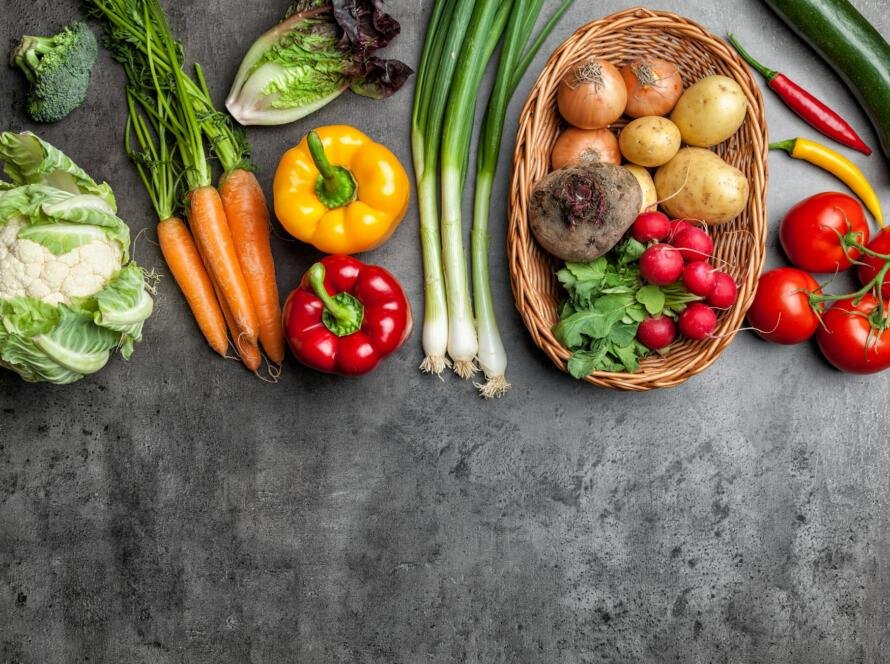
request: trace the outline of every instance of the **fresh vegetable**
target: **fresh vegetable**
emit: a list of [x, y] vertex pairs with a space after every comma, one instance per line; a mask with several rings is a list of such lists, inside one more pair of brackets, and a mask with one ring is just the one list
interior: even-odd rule
[[883, 228], [883, 219], [880, 201], [871, 185], [860, 169], [851, 161], [842, 155], [827, 147], [813, 141], [801, 138], [796, 138], [770, 144], [769, 148], [773, 150], [782, 150], [788, 153], [792, 158], [804, 160], [825, 170], [834, 175], [848, 186], [862, 201], [877, 221]]
[[378, 266], [367, 265], [350, 256], [327, 256], [310, 268], [304, 275], [298, 287], [287, 298], [284, 309], [284, 322], [287, 339], [294, 356], [305, 365], [321, 372], [348, 375], [362, 375], [374, 370], [382, 359], [396, 351], [409, 336], [412, 325], [411, 309], [402, 287], [388, 271]]
[[725, 162], [716, 154], [703, 148], [683, 148], [666, 164], [657, 169], [654, 180], [659, 200], [663, 209], [673, 217], [696, 219], [715, 225], [729, 222], [739, 215], [747, 205], [749, 193], [749, 182], [741, 171]]
[[648, 170], [640, 166], [632, 164], [626, 164], [622, 167], [633, 175], [637, 181], [641, 189], [642, 199], [640, 212], [653, 211], [657, 210], [658, 199], [654, 181]]
[[704, 297], [709, 297], [716, 287], [717, 279], [717, 272], [713, 266], [706, 260], [688, 262], [683, 269], [683, 274], [682, 274], [684, 286], [692, 293]]
[[727, 309], [733, 306], [737, 302], [738, 287], [731, 275], [721, 271], [714, 272], [715, 281], [713, 289], [706, 298], [706, 302], [711, 306], [718, 309]]
[[849, 124], [839, 114], [806, 90], [780, 72], [767, 68], [751, 56], [731, 34], [728, 40], [744, 60], [765, 78], [769, 87], [776, 92], [789, 108], [823, 135], [861, 152], [868, 156], [872, 151]]
[[834, 302], [822, 315], [822, 323], [816, 334], [817, 342], [821, 351], [827, 360], [838, 369], [847, 373], [862, 374], [871, 374], [890, 368], [890, 331], [885, 304], [878, 301], [872, 294], [868, 293], [858, 298], [845, 299]]
[[714, 146], [731, 137], [743, 124], [747, 111], [747, 103], [743, 90], [735, 80], [722, 75], [713, 75], [699, 80], [684, 92], [671, 113], [671, 119], [679, 129], [684, 143], [693, 146], [703, 148]]
[[98, 184], [61, 152], [32, 134], [0, 133], [0, 158], [10, 182], [0, 182], [0, 366], [11, 369], [30, 382], [72, 383], [103, 368], [116, 350], [128, 359], [132, 356], [134, 343], [141, 340], [143, 324], [154, 308], [142, 270], [128, 259], [129, 229], [116, 215], [116, 202], [108, 184]]
[[651, 350], [656, 351], [663, 351], [675, 341], [677, 334], [677, 326], [673, 319], [667, 316], [660, 316], [648, 317], [640, 323], [636, 334], [636, 338], [642, 345]]
[[309, 133], [297, 146], [287, 151], [282, 158], [276, 172], [273, 186], [276, 215], [286, 230], [299, 240], [310, 243], [322, 252], [352, 254], [374, 249], [388, 240], [408, 211], [410, 185], [407, 174], [393, 153], [352, 127], [338, 125], [322, 127]]
[[783, 267], [772, 270], [761, 275], [753, 302], [747, 314], [749, 323], [761, 337], [774, 343], [791, 345], [803, 342], [812, 337], [819, 325], [819, 316], [810, 303], [810, 294], [820, 294], [819, 284], [807, 272], [794, 268]]
[[[671, 225], [670, 233], [668, 237], [672, 244], [674, 239], [683, 231], [690, 227], [698, 228], [698, 226], [694, 226], [689, 220], [683, 219], [674, 219], [670, 221]], [[708, 254], [700, 254], [704, 256]], [[710, 239], [709, 235], [707, 239]]]
[[856, 199], [843, 193], [825, 192], [810, 197], [793, 206], [782, 220], [779, 233], [780, 242], [791, 263], [797, 267], [809, 272], [822, 273], [832, 273], [849, 269], [859, 257], [860, 251], [842, 246], [841, 239], [848, 236], [863, 244], [869, 244], [869, 228], [862, 207]]
[[577, 66], [567, 73], [561, 82], [557, 94], [557, 102], [560, 113], [569, 124], [582, 129], [597, 129], [606, 127], [622, 116], [627, 104], [627, 90], [621, 75], [614, 65], [606, 60], [598, 59]]
[[442, 242], [442, 263], [446, 286], [448, 321], [448, 353], [453, 363], [453, 371], [462, 378], [469, 379], [476, 371], [475, 359], [479, 349], [472, 302], [467, 279], [466, 259], [463, 242], [462, 204], [475, 114], [475, 100], [478, 94], [483, 73], [503, 32], [509, 17], [511, 3], [502, 3], [495, 0], [483, 0], [475, 4], [472, 15], [446, 105], [442, 135], [441, 166], [441, 189], [442, 211], [440, 223]]
[[683, 273], [684, 269], [683, 259], [679, 251], [671, 245], [665, 244], [656, 244], [647, 248], [640, 258], [639, 263], [640, 274], [646, 281], [654, 285], [665, 286], [676, 282]]
[[621, 164], [621, 153], [618, 140], [612, 132], [606, 128], [587, 130], [570, 127], [561, 133], [556, 142], [551, 153], [551, 169], [556, 170], [567, 167], [582, 166], [593, 163]]
[[640, 214], [636, 219], [631, 229], [632, 236], [639, 242], [646, 244], [652, 241], [660, 241], [665, 239], [670, 235], [671, 225], [669, 218], [661, 212], [654, 211]]
[[[554, 337], [573, 353], [568, 363], [568, 371], [573, 377], [581, 378], [595, 371], [634, 372], [639, 368], [639, 361], [649, 354], [650, 348], [642, 341], [649, 341], [644, 330], [642, 339], [638, 338], [640, 324], [651, 317], [676, 317], [689, 303], [700, 299], [689, 293], [679, 284], [662, 287], [645, 283], [641, 277], [639, 260], [646, 248], [634, 239], [629, 239], [616, 246], [613, 251], [588, 263], [569, 263], [557, 273], [557, 278], [567, 291], [569, 297], [560, 307], [560, 320], [553, 329]], [[661, 346], [656, 341], [651, 346]]]
[[632, 121], [621, 131], [619, 138], [619, 144], [621, 152], [626, 159], [634, 164], [646, 167], [658, 167], [670, 161], [679, 151], [681, 144], [680, 132], [676, 125], [666, 118], [655, 116], [645, 116]]
[[530, 44], [531, 34], [544, 0], [515, 0], [506, 29], [494, 85], [482, 125], [477, 153], [473, 224], [471, 234], [471, 260], [473, 283], [473, 297], [478, 343], [477, 360], [487, 379], [485, 384], [475, 384], [484, 398], [502, 397], [511, 387], [506, 379], [507, 355], [498, 329], [490, 280], [488, 256], [489, 248], [488, 224], [493, 184], [496, 174], [508, 104], [521, 78], [547, 36], [574, 0], [565, 0], [543, 28], [537, 38]]
[[712, 254], [714, 250], [713, 241], [706, 231], [683, 221], [679, 221], [674, 224], [670, 238], [670, 244], [678, 250], [684, 261], [689, 262], [707, 260]]
[[[857, 275], [860, 283], [864, 286], [872, 282], [886, 265], [886, 260], [870, 255], [860, 255], [857, 260]], [[886, 255], [890, 253], [890, 231], [884, 229], [867, 244], [867, 248], [875, 253]], [[890, 301], [890, 276], [885, 276], [881, 284], [881, 295], [885, 300]]]
[[564, 169], [552, 172], [537, 184], [531, 195], [529, 205], [529, 223], [534, 236], [545, 250], [561, 259], [579, 262], [589, 261], [608, 252], [621, 238], [635, 220], [641, 207], [641, 191], [636, 179], [623, 167], [605, 164], [598, 164], [585, 167]]
[[846, 0], [765, 0], [768, 5], [824, 58], [846, 82], [868, 114], [879, 136], [884, 153], [890, 158], [890, 110], [886, 101], [890, 96], [890, 46], [882, 35]]
[[717, 318], [716, 314], [712, 308], [705, 304], [700, 302], [691, 302], [680, 314], [678, 320], [678, 329], [683, 336], [694, 341], [701, 341], [711, 336], [716, 328], [717, 322]]
[[30, 85], [27, 103], [27, 112], [34, 121], [48, 123], [59, 121], [82, 104], [86, 96], [97, 55], [97, 43], [93, 34], [85, 23], [78, 21], [66, 27], [59, 33], [53, 36], [24, 36], [19, 45], [10, 53], [10, 66], [18, 68], [24, 73]]
[[382, 3], [376, 0], [296, 0], [290, 7], [284, 20], [264, 34], [251, 46], [240, 65], [225, 105], [237, 121], [244, 125], [276, 125], [290, 123], [318, 110], [349, 89], [362, 96], [383, 99], [398, 91], [413, 71], [398, 60], [382, 60], [371, 53], [385, 47], [400, 31], [400, 23], [382, 10]]
[[420, 367], [423, 372], [440, 374], [448, 364], [447, 349], [449, 326], [444, 279], [438, 205], [439, 165], [443, 119], [446, 101], [457, 64], [459, 52], [470, 21], [474, 3], [468, 0], [437, 0], [427, 28], [416, 87], [412, 118], [412, 152], [417, 185], [421, 243], [423, 258], [425, 293], [425, 309], [422, 341], [425, 357]]
[[638, 118], [646, 116], [663, 116], [671, 112], [684, 90], [678, 67], [673, 63], [653, 58], [639, 58], [622, 67], [620, 71], [627, 90], [627, 101], [625, 113], [632, 118]]
[[167, 216], [157, 224], [158, 239], [162, 253], [170, 271], [183, 294], [202, 333], [213, 350], [222, 356], [226, 356], [229, 345], [226, 322], [211, 281], [192, 236], [184, 222], [177, 217]]

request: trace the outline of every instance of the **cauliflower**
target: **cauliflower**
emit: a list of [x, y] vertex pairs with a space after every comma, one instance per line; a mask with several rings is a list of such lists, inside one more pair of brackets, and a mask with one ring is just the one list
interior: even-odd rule
[[11, 218], [4, 226], [0, 226], [0, 300], [18, 297], [32, 297], [50, 305], [70, 304], [73, 298], [87, 297], [99, 292], [120, 268], [123, 254], [119, 246], [103, 235], [66, 253], [57, 256], [39, 243], [18, 237], [20, 232], [26, 225], [23, 218]]

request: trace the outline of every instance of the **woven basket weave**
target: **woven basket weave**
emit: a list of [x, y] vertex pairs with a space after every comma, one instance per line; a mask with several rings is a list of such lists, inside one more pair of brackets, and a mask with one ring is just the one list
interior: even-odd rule
[[[563, 372], [571, 353], [557, 341], [550, 330], [557, 321], [557, 305], [565, 296], [554, 275], [561, 263], [542, 250], [532, 236], [527, 217], [528, 200], [535, 184], [547, 174], [551, 149], [562, 127], [555, 99], [560, 80], [574, 67], [593, 58], [605, 58], [618, 67], [643, 54], [677, 63], [686, 87], [709, 74], [724, 74], [736, 80], [744, 91], [749, 106], [745, 123], [735, 135], [715, 149], [717, 153], [748, 176], [751, 194], [745, 211], [733, 222], [711, 229], [715, 245], [715, 264], [730, 273], [739, 285], [739, 302], [721, 317], [713, 337], [703, 342], [678, 341], [666, 357], [654, 356], [643, 361], [637, 374], [596, 372], [584, 379], [601, 387], [638, 391], [678, 385], [709, 367], [730, 343], [740, 327], [753, 298], [757, 280], [763, 267], [766, 234], [767, 138], [762, 96], [748, 69], [729, 46], [697, 24], [672, 13], [633, 8], [590, 23], [579, 29], [552, 55], [534, 87], [520, 117], [510, 196], [510, 215], [507, 240], [511, 282], [517, 307], [535, 342]], [[617, 129], [624, 124], [623, 120], [612, 126]]]

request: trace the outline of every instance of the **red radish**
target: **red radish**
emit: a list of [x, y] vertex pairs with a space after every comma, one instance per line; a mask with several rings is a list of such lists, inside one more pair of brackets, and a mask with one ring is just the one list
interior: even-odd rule
[[684, 260], [688, 262], [694, 261], [707, 260], [712, 255], [714, 248], [713, 241], [705, 231], [697, 227], [691, 226], [683, 229], [673, 237], [671, 244], [679, 250]]
[[640, 343], [651, 350], [660, 350], [670, 345], [676, 339], [676, 326], [674, 322], [671, 318], [664, 316], [646, 318], [641, 322], [638, 328], [636, 337]]
[[736, 301], [738, 289], [736, 283], [730, 275], [722, 271], [718, 271], [714, 274], [715, 278], [715, 285], [713, 290], [707, 297], [707, 303], [713, 307], [720, 309], [726, 309], [734, 305]]
[[666, 244], [656, 244], [649, 247], [642, 255], [639, 260], [640, 272], [644, 279], [652, 284], [662, 286], [671, 284], [678, 280], [683, 272], [683, 259], [678, 249]]
[[676, 219], [671, 221], [671, 227], [669, 237], [669, 241], [673, 240], [681, 231], [695, 226], [686, 220], [682, 219]]
[[641, 213], [636, 219], [631, 230], [632, 236], [638, 241], [644, 244], [654, 240], [660, 241], [668, 237], [671, 231], [671, 223], [668, 217], [661, 212], [653, 211]]
[[716, 271], [711, 264], [706, 261], [700, 260], [687, 263], [683, 272], [683, 281], [688, 291], [696, 295], [704, 297], [710, 295], [714, 288], [716, 283]]
[[699, 302], [693, 302], [688, 305], [680, 315], [678, 321], [678, 326], [682, 335], [692, 340], [697, 341], [703, 340], [709, 337], [716, 328], [717, 320], [716, 314], [711, 307]]

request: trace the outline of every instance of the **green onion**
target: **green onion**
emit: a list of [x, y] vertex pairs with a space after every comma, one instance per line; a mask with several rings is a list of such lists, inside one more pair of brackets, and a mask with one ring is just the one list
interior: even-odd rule
[[417, 184], [420, 219], [420, 230], [425, 278], [425, 311], [423, 335], [424, 360], [420, 369], [426, 372], [439, 374], [447, 367], [448, 318], [444, 280], [442, 269], [438, 198], [438, 162], [445, 105], [473, 8], [473, 0], [437, 0], [428, 27], [417, 79], [412, 120], [412, 146]]
[[462, 200], [475, 115], [476, 99], [483, 74], [504, 29], [513, 3], [509, 1], [479, 0], [474, 8], [469, 30], [461, 48], [460, 59], [446, 108], [441, 157], [442, 215], [441, 223], [442, 249], [448, 308], [448, 351], [456, 373], [463, 378], [470, 378], [476, 370], [475, 360], [478, 349], [478, 341], [473, 319], [472, 303], [469, 291], [462, 225]]
[[488, 382], [476, 385], [485, 398], [501, 397], [511, 387], [505, 376], [507, 362], [506, 353], [498, 330], [491, 289], [488, 256], [490, 238], [488, 228], [492, 189], [501, 146], [507, 108], [515, 90], [534, 57], [559, 20], [574, 0], [565, 0], [541, 31], [531, 46], [527, 48], [527, 44], [542, 7], [543, 0], [516, 0], [509, 20], [493, 89], [482, 126], [477, 155], [473, 226], [471, 234], [471, 248], [473, 288], [478, 346], [477, 358]]

